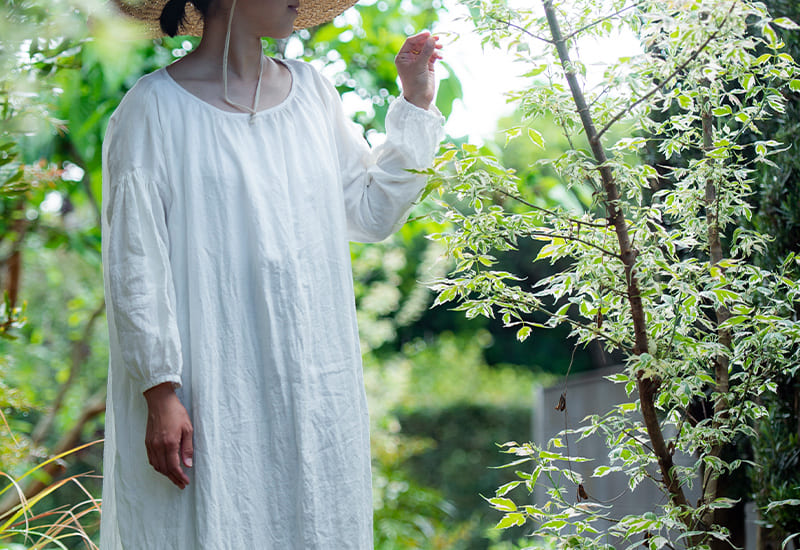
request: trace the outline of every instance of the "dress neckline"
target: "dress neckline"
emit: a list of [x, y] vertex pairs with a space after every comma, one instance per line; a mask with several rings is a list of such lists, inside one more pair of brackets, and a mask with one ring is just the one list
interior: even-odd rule
[[179, 90], [180, 92], [214, 112], [217, 112], [223, 115], [239, 118], [259, 117], [269, 113], [280, 111], [288, 105], [296, 93], [297, 84], [297, 80], [295, 71], [291, 63], [273, 57], [272, 59], [281, 64], [289, 70], [291, 77], [290, 89], [286, 97], [279, 103], [270, 107], [258, 111], [254, 114], [236, 111], [229, 111], [216, 106], [201, 98], [188, 90], [172, 77], [165, 66], [158, 70], [170, 84]]

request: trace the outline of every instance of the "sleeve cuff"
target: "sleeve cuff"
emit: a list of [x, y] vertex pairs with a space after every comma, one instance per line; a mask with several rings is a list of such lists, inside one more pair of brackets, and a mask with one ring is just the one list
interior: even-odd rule
[[420, 170], [431, 166], [440, 142], [444, 137], [444, 127], [445, 119], [433, 103], [427, 110], [414, 105], [402, 96], [392, 102], [386, 116], [386, 124], [387, 140], [406, 148], [412, 157], [414, 166], [408, 167]]
[[154, 387], [166, 382], [172, 382], [173, 389], [179, 389], [182, 385], [181, 379], [180, 375], [174, 374], [166, 374], [147, 379], [141, 386], [141, 394]]
[[403, 94], [395, 100], [398, 101], [408, 109], [414, 111], [418, 111], [419, 114], [423, 116], [431, 116], [441, 121], [441, 124], [444, 124], [444, 117], [433, 102], [429, 105], [428, 109], [421, 108], [407, 100]]

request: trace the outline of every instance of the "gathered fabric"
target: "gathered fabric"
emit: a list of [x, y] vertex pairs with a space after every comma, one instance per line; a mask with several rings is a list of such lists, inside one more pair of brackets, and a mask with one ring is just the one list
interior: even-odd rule
[[[386, 142], [371, 150], [358, 128], [345, 115], [336, 89], [307, 62], [286, 60], [293, 79], [289, 95], [279, 105], [253, 114], [223, 111], [189, 93], [162, 68], [138, 80], [110, 119], [103, 148], [102, 244], [110, 346], [100, 549], [105, 550], [372, 550], [372, 500], [367, 406], [362, 374], [348, 241], [380, 241], [402, 226], [426, 179], [408, 170], [429, 168], [443, 134], [441, 113], [417, 108], [402, 98], [393, 101], [386, 116]], [[143, 391], [164, 382], [172, 382], [194, 425], [194, 466], [186, 471], [191, 483], [182, 491], [149, 465], [144, 442], [147, 412]]]

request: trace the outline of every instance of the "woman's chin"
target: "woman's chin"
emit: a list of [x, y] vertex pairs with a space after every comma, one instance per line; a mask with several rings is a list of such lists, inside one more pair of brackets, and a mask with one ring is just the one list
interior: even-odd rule
[[268, 32], [262, 34], [262, 37], [266, 37], [276, 39], [285, 39], [289, 37], [293, 33], [295, 29], [292, 27], [286, 30], [275, 31], [275, 30]]

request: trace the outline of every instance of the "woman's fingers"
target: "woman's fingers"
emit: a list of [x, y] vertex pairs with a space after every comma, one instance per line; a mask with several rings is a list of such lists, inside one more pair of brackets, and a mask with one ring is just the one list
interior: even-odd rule
[[180, 488], [184, 488], [189, 482], [188, 478], [180, 467], [180, 446], [178, 442], [169, 437], [162, 439], [156, 439], [150, 442], [147, 447], [149, 462], [156, 471], [170, 479], [174, 484]]
[[400, 50], [397, 56], [407, 56], [408, 58], [415, 59], [421, 57], [428, 59], [438, 49], [442, 48], [442, 44], [438, 44], [438, 36], [432, 36], [429, 31], [424, 31], [407, 38]]
[[180, 444], [176, 441], [172, 441], [165, 449], [166, 453], [165, 458], [167, 470], [166, 474], [176, 485], [182, 489], [189, 483], [189, 479], [183, 471], [181, 467], [180, 448]]
[[181, 460], [183, 465], [189, 468], [191, 468], [193, 464], [193, 445], [192, 438], [193, 430], [191, 426], [187, 426], [182, 432], [181, 447]]

